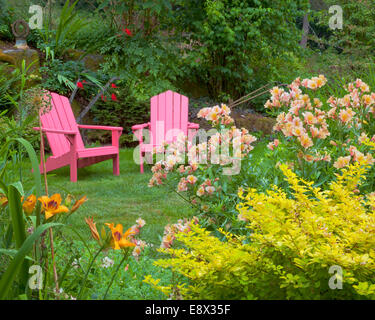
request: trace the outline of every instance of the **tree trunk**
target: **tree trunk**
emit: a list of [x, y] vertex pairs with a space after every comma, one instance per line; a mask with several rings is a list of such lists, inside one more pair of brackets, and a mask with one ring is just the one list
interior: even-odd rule
[[300, 46], [303, 48], [305, 48], [307, 47], [307, 43], [309, 30], [309, 25], [308, 14], [307, 12], [304, 16], [303, 21], [303, 33], [302, 38], [300, 42]]

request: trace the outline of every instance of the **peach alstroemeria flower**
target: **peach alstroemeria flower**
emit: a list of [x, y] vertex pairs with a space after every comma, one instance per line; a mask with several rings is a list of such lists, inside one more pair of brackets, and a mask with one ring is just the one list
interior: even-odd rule
[[186, 179], [187, 182], [191, 184], [195, 184], [198, 179], [196, 179], [198, 178], [192, 175], [189, 175]]
[[134, 234], [134, 232], [131, 228], [129, 229], [124, 233], [123, 232], [123, 227], [121, 224], [117, 224], [116, 228], [113, 223], [110, 224], [108, 223], [105, 224], [110, 228], [112, 233], [112, 237], [111, 246], [116, 250], [129, 247], [134, 247], [136, 246], [133, 242], [129, 241], [129, 237]]
[[207, 186], [205, 189], [208, 194], [211, 195], [215, 192], [215, 187], [211, 186]]
[[268, 143], [267, 148], [273, 151], [274, 150], [274, 146], [273, 142], [269, 142], [271, 143]]
[[43, 196], [37, 199], [42, 203], [42, 207], [45, 212], [45, 219], [47, 220], [52, 217], [59, 213], [65, 213], [69, 212], [69, 210], [66, 206], [62, 205], [61, 204], [62, 200], [60, 194], [53, 194], [50, 199], [48, 196]]
[[198, 189], [196, 194], [200, 197], [204, 195], [205, 191], [204, 187], [202, 186], [201, 185]]
[[231, 112], [230, 108], [226, 105], [224, 104], [222, 104], [221, 107], [221, 112], [226, 115], [229, 115]]
[[308, 124], [314, 124], [318, 121], [317, 120], [314, 115], [310, 112], [306, 112], [304, 113], [303, 114], [305, 123]]
[[313, 144], [313, 143], [309, 136], [306, 134], [304, 134], [298, 137], [298, 138], [302, 146], [306, 149], [314, 145]]
[[207, 120], [212, 121], [214, 122], [218, 120], [218, 113], [212, 112], [206, 117]]
[[36, 203], [36, 196], [32, 194], [31, 194], [24, 202], [22, 206], [24, 211], [27, 216], [31, 215], [34, 210]]
[[137, 259], [138, 259], [141, 253], [142, 249], [140, 246], [136, 246], [133, 250], [132, 255]]
[[82, 204], [88, 200], [86, 196], [83, 196], [82, 198], [76, 201], [71, 209], [71, 213], [75, 212]]
[[138, 218], [136, 221], [137, 225], [141, 228], [147, 223], [141, 218]]
[[348, 165], [351, 159], [351, 156], [347, 156], [345, 157], [339, 157], [335, 163], [333, 165], [335, 168], [340, 169]]
[[366, 133], [364, 132], [363, 131], [358, 139], [358, 141], [361, 145], [363, 143], [369, 139]]
[[177, 188], [178, 192], [183, 192], [188, 190], [187, 186], [187, 182], [185, 178], [183, 177], [178, 184]]
[[100, 241], [100, 237], [96, 227], [96, 222], [95, 224], [92, 217], [88, 218], [85, 218], [85, 221], [88, 226], [89, 226], [92, 236], [96, 241]]
[[348, 108], [344, 110], [341, 110], [339, 116], [340, 120], [344, 123], [350, 122], [355, 114], [351, 108]]

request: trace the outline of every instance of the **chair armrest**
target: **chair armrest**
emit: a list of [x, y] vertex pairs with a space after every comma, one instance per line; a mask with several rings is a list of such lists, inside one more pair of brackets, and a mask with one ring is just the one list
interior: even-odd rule
[[121, 131], [124, 129], [121, 127], [103, 126], [91, 125], [84, 125], [78, 124], [78, 128], [85, 129], [89, 129], [104, 130], [117, 131]]
[[[133, 132], [133, 133], [138, 139], [140, 144], [143, 144], [143, 129], [151, 126], [151, 124], [149, 121], [148, 123], [133, 125], [131, 128]], [[140, 130], [142, 131], [139, 131]]]
[[150, 122], [147, 123], [134, 125], [131, 128], [133, 132], [137, 130], [139, 130], [150, 126]]
[[71, 135], [77, 135], [77, 132], [65, 130], [54, 129], [46, 128], [33, 127], [33, 130], [40, 131], [40, 130], [45, 133], [47, 132], [50, 133], [62, 134]]
[[188, 122], [188, 129], [199, 129], [199, 124], [190, 122]]

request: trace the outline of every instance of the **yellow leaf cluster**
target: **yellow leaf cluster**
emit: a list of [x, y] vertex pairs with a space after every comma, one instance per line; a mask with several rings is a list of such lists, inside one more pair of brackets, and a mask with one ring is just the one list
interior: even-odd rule
[[[190, 233], [177, 235], [178, 240], [183, 244], [183, 249], [168, 249], [164, 251], [172, 257], [156, 261], [158, 266], [169, 268], [187, 278], [190, 285], [186, 289], [185, 298], [196, 299], [340, 299], [375, 298], [375, 218], [374, 214], [375, 200], [374, 194], [362, 195], [356, 192], [367, 171], [367, 166], [356, 163], [342, 170], [326, 191], [313, 186], [312, 182], [304, 181], [285, 165], [279, 165], [291, 190], [283, 190], [275, 186], [265, 193], [259, 193], [256, 189], [240, 190], [239, 195], [241, 202], [237, 207], [239, 212], [248, 222], [249, 236], [245, 239], [225, 233], [226, 240], [222, 241], [200, 226], [192, 226]], [[330, 286], [330, 279], [334, 276], [328, 272], [331, 266], [339, 266], [342, 270], [343, 289], [335, 289]]]

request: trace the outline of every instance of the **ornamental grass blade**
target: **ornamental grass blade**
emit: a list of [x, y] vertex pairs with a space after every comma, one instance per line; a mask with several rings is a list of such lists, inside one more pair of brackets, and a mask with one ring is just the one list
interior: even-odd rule
[[50, 228], [57, 226], [61, 226], [64, 224], [56, 223], [50, 223], [39, 226], [34, 233], [32, 234], [26, 239], [21, 247], [16, 254], [6, 270], [2, 276], [0, 280], [0, 300], [4, 300], [7, 299], [9, 290], [11, 287], [15, 279], [26, 256], [32, 248], [34, 243], [36, 242], [43, 232]]

